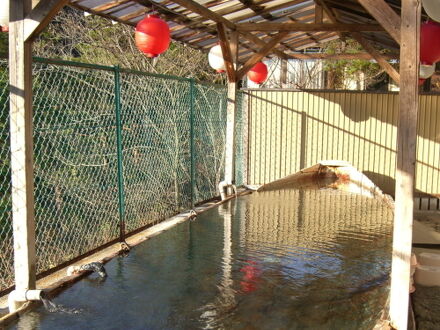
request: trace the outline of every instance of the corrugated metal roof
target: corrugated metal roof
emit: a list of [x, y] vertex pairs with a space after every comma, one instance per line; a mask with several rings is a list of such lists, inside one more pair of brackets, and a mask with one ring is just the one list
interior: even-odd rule
[[[109, 18], [116, 21], [134, 26], [149, 13], [156, 13], [169, 23], [172, 38], [196, 48], [206, 51], [218, 42], [216, 24], [213, 20], [204, 17], [172, 1], [164, 0], [71, 0], [70, 5], [87, 12]], [[192, 1], [202, 5], [209, 10], [235, 24], [239, 23], [284, 22], [311, 23], [315, 22], [315, 1], [307, 0], [200, 0]], [[278, 51], [285, 53], [288, 57], [312, 47], [316, 47], [321, 44], [340, 37], [345, 34], [333, 32], [292, 32], [276, 47]], [[341, 23], [378, 24], [357, 1], [351, 1], [325, 0], [325, 3]], [[363, 32], [363, 36], [381, 48], [387, 48], [394, 52], [399, 51], [399, 46], [385, 31], [378, 32]], [[248, 34], [247, 38], [240, 38], [239, 61], [244, 62], [257, 50], [262, 47], [251, 41]], [[251, 34], [266, 42], [277, 32], [251, 32]], [[400, 1], [388, 0], [388, 4], [399, 14], [400, 8]], [[324, 14], [324, 23], [330, 22]]]

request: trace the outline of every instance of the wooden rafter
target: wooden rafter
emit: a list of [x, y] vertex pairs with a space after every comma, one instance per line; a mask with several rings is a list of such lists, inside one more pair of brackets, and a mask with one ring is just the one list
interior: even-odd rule
[[[200, 15], [217, 23], [223, 23], [227, 27], [232, 30], [236, 30], [235, 24], [223, 17], [192, 0], [174, 0], [172, 1]], [[263, 40], [250, 33], [243, 32], [241, 35], [248, 40], [260, 46], [264, 46], [267, 44]], [[278, 50], [274, 50], [274, 53], [278, 56], [282, 58], [288, 58], [288, 55]]]
[[358, 0], [362, 5], [383, 27], [393, 38], [400, 45], [400, 28], [401, 22], [400, 18], [396, 12], [383, 0]]
[[[172, 10], [165, 7], [161, 7], [155, 6], [154, 10], [166, 19], [172, 21], [176, 22], [188, 28], [187, 32], [183, 35], [177, 37], [173, 36], [173, 37], [180, 41], [188, 43], [192, 47], [203, 50], [206, 50], [202, 47], [199, 47], [193, 40], [189, 40], [185, 39], [189, 36], [199, 33], [206, 33], [216, 38], [217, 34], [216, 27], [208, 27], [204, 25], [197, 24], [192, 20], [183, 15], [177, 13]], [[93, 14], [103, 16], [113, 20], [121, 23], [130, 25], [135, 26], [136, 24], [131, 22], [127, 22], [121, 19], [120, 17], [114, 16], [110, 13], [106, 14], [103, 14], [95, 10], [95, 9], [100, 7], [95, 7], [92, 9], [87, 8], [81, 5], [81, 1], [77, 1], [73, 2], [71, 0], [70, 5], [84, 11], [89, 12]], [[152, 10], [154, 3], [150, 0], [129, 0], [140, 4]], [[255, 51], [255, 49], [247, 45], [242, 45], [242, 47], [250, 50]]]
[[255, 4], [253, 0], [238, 0], [247, 7], [251, 9], [255, 14], [259, 15], [265, 19], [268, 20], [273, 20], [275, 17], [271, 14], [264, 11], [264, 7], [259, 4]]
[[315, 13], [314, 22], [318, 24], [323, 23], [323, 9], [320, 5], [315, 3]]
[[[368, 40], [364, 38], [360, 32], [352, 32], [351, 34], [356, 41], [367, 51], [397, 84], [399, 84], [400, 80], [400, 76], [398, 72], [394, 68], [391, 64], [388, 63], [384, 56], [383, 57]], [[332, 23], [339, 23], [339, 21], [332, 11], [330, 7], [329, 8], [324, 0], [318, 0], [324, 11], [327, 15]]]
[[[276, 19], [279, 19], [279, 17], [274, 16], [265, 10], [264, 6], [262, 6], [263, 2], [259, 2], [259, 5], [255, 4], [253, 0], [239, 0], [242, 4], [246, 5], [246, 7], [250, 8], [254, 13], [269, 21], [272, 21]], [[284, 43], [280, 43], [280, 47], [281, 46], [285, 49], [292, 51], [296, 50], [289, 45]], [[270, 32], [268, 35], [271, 36]]]
[[[240, 62], [245, 61], [249, 54], [248, 49], [256, 53], [277, 32], [281, 30], [288, 30], [295, 31], [272, 51], [277, 56], [285, 59], [292, 58], [289, 54], [332, 40], [338, 36], [343, 39], [350, 32], [368, 31], [372, 33], [362, 36], [367, 40], [374, 40], [374, 43], [393, 50], [397, 50], [397, 45], [389, 35], [388, 30], [372, 20], [372, 10], [368, 10], [358, 2], [353, 1], [321, 0], [288, 0], [284, 1], [276, 0], [213, 0], [202, 3], [196, 0], [166, 0], [158, 2], [157, 0], [96, 0], [92, 2], [88, 0], [70, 0], [71, 6], [123, 23], [134, 26], [145, 13], [154, 10], [168, 21], [173, 21], [171, 31], [173, 39], [187, 44], [192, 47], [205, 51], [215, 43], [218, 37], [216, 24], [221, 23], [229, 30], [239, 29], [242, 36], [240, 43]], [[318, 32], [317, 24], [325, 23], [336, 24], [346, 24], [335, 28], [332, 35], [325, 35]], [[386, 0], [387, 8], [396, 15], [400, 8], [399, 3]], [[365, 3], [385, 3], [385, 0], [361, 0]], [[270, 24], [268, 30], [259, 28], [266, 24]], [[329, 31], [333, 28], [328, 25], [322, 29]], [[295, 23], [308, 25], [302, 29]], [[332, 7], [328, 11], [322, 3]], [[337, 20], [332, 22], [331, 16]], [[280, 29], [276, 24], [282, 25]]]
[[263, 31], [268, 32], [282, 31], [299, 32], [318, 32], [322, 31], [335, 32], [349, 32], [372, 31], [384, 31], [384, 28], [382, 26], [375, 24], [347, 24], [337, 23], [329, 24], [319, 23], [317, 24], [311, 23], [312, 24], [291, 22], [276, 23], [267, 22], [263, 23], [246, 23], [236, 24], [236, 28], [241, 32]]
[[40, 33], [50, 22], [55, 15], [59, 12], [59, 10], [67, 4], [68, 0], [42, 0], [38, 2], [38, 3], [26, 17], [24, 23], [24, 35], [25, 41], [30, 40]]
[[106, 11], [113, 8], [118, 7], [122, 5], [130, 2], [132, 0], [114, 0], [116, 1], [111, 1], [101, 5], [93, 7], [92, 9], [95, 11], [99, 12], [102, 11]]
[[[328, 60], [356, 60], [360, 59], [365, 60], [369, 60], [374, 59], [370, 54], [366, 52], [360, 53], [351, 53], [329, 54], [320, 53], [312, 54], [306, 54], [302, 53], [292, 54], [288, 54], [292, 57], [303, 60], [319, 59]], [[398, 54], [383, 54], [382, 56], [386, 59], [390, 60], [393, 59], [398, 59]]]
[[[310, 33], [308, 32], [304, 34], [312, 41], [316, 43], [318, 43], [318, 40]], [[289, 19], [294, 22], [297, 23], [299, 23], [298, 20], [291, 16], [289, 16]]]
[[223, 56], [225, 64], [227, 76], [228, 76], [228, 81], [233, 82], [237, 81], [236, 80], [236, 76], [232, 54], [229, 42], [225, 28], [223, 24], [221, 23], [217, 23], [217, 25], [218, 35]]
[[246, 62], [240, 70], [238, 71], [236, 76], [237, 80], [240, 80], [255, 64], [263, 59], [277, 44], [281, 42], [281, 40], [289, 33], [287, 32], [280, 32], [275, 36], [259, 51], [255, 54], [248, 60]]
[[368, 52], [396, 83], [398, 86], [400, 83], [400, 77], [399, 73], [391, 64], [387, 62], [386, 58], [378, 51], [377, 51], [375, 47], [358, 32], [353, 32], [352, 35], [355, 40]]

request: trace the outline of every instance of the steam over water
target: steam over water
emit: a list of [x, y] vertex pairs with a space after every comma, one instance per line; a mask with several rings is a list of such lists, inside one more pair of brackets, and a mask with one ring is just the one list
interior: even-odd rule
[[25, 316], [16, 327], [20, 329], [36, 328], [43, 329], [291, 329], [372, 329], [386, 303], [391, 256], [392, 211], [381, 201], [334, 190], [283, 190], [253, 193], [203, 213], [193, 222], [187, 222], [157, 236], [134, 248], [127, 257], [116, 258], [106, 265], [109, 278], [101, 282], [93, 275], [70, 288], [53, 300], [63, 305], [80, 309], [81, 314], [49, 313], [40, 309]]

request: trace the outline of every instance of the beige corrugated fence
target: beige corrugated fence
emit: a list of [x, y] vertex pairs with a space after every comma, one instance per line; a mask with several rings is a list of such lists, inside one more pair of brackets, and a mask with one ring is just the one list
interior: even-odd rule
[[[337, 159], [347, 161], [362, 171], [387, 193], [394, 195], [394, 187], [398, 110], [398, 93], [387, 93], [343, 92], [275, 90], [247, 90], [248, 131], [247, 180], [249, 184], [263, 184], [282, 177], [314, 164], [321, 160]], [[418, 128], [416, 194], [420, 196], [427, 194], [440, 195], [440, 95], [421, 95]]]

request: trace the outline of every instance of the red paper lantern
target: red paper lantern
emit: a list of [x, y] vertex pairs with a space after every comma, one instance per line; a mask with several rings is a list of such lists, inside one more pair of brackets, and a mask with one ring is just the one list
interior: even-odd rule
[[440, 24], [433, 21], [427, 21], [421, 25], [420, 38], [420, 62], [423, 64], [432, 65], [440, 60]]
[[139, 50], [146, 54], [147, 57], [155, 57], [164, 52], [168, 49], [170, 41], [170, 32], [168, 24], [157, 16], [155, 15], [147, 15], [147, 17], [142, 20], [137, 24], [135, 32], [135, 43]]
[[263, 83], [266, 79], [268, 75], [268, 70], [266, 65], [262, 62], [258, 62], [252, 69], [251, 68], [247, 74], [247, 75], [250, 80], [258, 84], [259, 84]]

